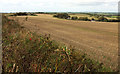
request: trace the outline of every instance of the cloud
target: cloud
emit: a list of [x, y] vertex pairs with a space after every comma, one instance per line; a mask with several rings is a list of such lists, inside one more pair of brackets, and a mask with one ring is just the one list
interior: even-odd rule
[[12, 11], [49, 11], [47, 12], [52, 11], [87, 11], [87, 10], [91, 11], [90, 9], [94, 9], [92, 11], [98, 11], [98, 7], [99, 9], [99, 11], [117, 11], [118, 6], [117, 5], [119, 0], [1, 0], [0, 5], [0, 11], [4, 12], [5, 11], [9, 12]]

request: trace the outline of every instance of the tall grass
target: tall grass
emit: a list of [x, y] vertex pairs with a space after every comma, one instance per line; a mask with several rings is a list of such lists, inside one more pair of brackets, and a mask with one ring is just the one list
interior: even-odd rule
[[2, 32], [3, 40], [3, 47], [2, 45], [3, 51], [3, 72], [58, 72], [89, 72], [87, 71], [94, 72], [102, 72], [111, 71], [111, 70], [104, 67], [103, 64], [98, 63], [91, 60], [87, 58], [85, 54], [79, 54], [79, 52], [77, 52], [71, 47], [70, 49], [65, 46], [61, 46], [56, 42], [50, 39], [50, 35], [41, 36], [37, 35], [34, 33], [32, 33], [28, 30], [22, 26], [19, 25], [19, 23], [13, 20], [9, 19], [5, 16], [3, 16], [3, 28]]

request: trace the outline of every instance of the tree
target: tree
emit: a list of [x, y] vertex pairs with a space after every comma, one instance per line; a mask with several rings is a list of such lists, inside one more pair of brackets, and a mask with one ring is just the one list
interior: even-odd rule
[[71, 19], [73, 20], [77, 20], [79, 18], [77, 16], [73, 16]]
[[14, 14], [16, 16], [24, 16], [29, 15], [25, 12], [22, 12]]
[[103, 16], [102, 16], [98, 18], [98, 21], [103, 21], [107, 22], [109, 20]]
[[66, 13], [60, 13], [52, 16], [54, 17], [66, 19], [71, 17]]
[[96, 19], [92, 18], [93, 21]]
[[57, 15], [53, 15], [53, 17], [57, 17]]
[[79, 20], [89, 21], [88, 17], [79, 17]]

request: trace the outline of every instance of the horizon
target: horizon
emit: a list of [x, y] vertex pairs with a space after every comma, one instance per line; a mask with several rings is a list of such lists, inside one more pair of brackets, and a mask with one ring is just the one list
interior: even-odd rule
[[[49, 12], [36, 12], [32, 11], [34, 12], [25, 12], [28, 13], [120, 13], [118, 12], [63, 12], [65, 11], [61, 12], [51, 12], [53, 11]], [[22, 12], [0, 12], [1, 13], [24, 13], [24, 11]]]

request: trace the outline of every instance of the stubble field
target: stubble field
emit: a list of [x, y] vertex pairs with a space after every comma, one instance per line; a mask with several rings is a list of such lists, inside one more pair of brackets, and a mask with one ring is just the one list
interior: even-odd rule
[[67, 45], [69, 47], [70, 45], [75, 46], [76, 49], [81, 51], [79, 52], [82, 53], [86, 53], [88, 57], [89, 57], [94, 60], [101, 62], [108, 67], [110, 67], [114, 69], [116, 69], [118, 64], [117, 65], [118, 61], [117, 59], [118, 57], [118, 23], [100, 22], [82, 21], [67, 20], [55, 18], [54, 19], [52, 15], [44, 14], [38, 14], [38, 16], [28, 16], [28, 20], [26, 22], [25, 20], [26, 16], [19, 16], [15, 17], [21, 24], [23, 26], [29, 29], [33, 32], [36, 32], [38, 34], [42, 34], [42, 35], [46, 34], [50, 34], [52, 39]]

